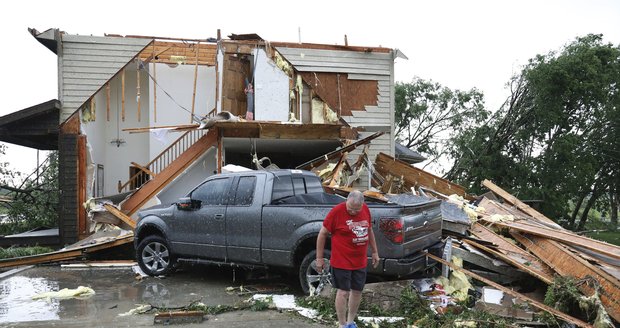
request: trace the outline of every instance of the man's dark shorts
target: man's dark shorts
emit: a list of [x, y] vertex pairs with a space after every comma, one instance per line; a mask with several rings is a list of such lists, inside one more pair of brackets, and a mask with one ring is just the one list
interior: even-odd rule
[[355, 270], [338, 269], [338, 268], [331, 267], [332, 275], [332, 284], [334, 288], [346, 291], [350, 291], [352, 289], [358, 291], [362, 291], [364, 287], [366, 280], [366, 274], [367, 276], [366, 268]]

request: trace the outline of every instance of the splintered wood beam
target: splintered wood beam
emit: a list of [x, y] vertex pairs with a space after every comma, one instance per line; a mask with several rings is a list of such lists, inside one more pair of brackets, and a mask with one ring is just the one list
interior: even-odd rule
[[[524, 221], [514, 222], [502, 222], [488, 221], [488, 222], [498, 226], [516, 230], [527, 233], [558, 241], [565, 244], [580, 246], [588, 249], [616, 259], [620, 259], [620, 247], [590, 238], [578, 235], [572, 232], [564, 230], [560, 230], [542, 227], [530, 224]], [[483, 215], [482, 220], [487, 220]]]
[[440, 263], [447, 265], [454, 270], [461, 272], [475, 279], [485, 283], [514, 297], [525, 301], [537, 308], [550, 313], [566, 321], [574, 324], [580, 327], [593, 328], [595, 327], [587, 323], [557, 310], [537, 301], [494, 282], [468, 270], [459, 267], [432, 254], [427, 253], [428, 257]]
[[[610, 316], [620, 322], [620, 281], [602, 270], [592, 265], [578, 255], [559, 243], [545, 238], [533, 235], [523, 234], [516, 232], [510, 233], [532, 253], [549, 265], [557, 272], [563, 276], [571, 276], [580, 279], [590, 277], [595, 279], [601, 287], [599, 291], [601, 301]], [[593, 287], [587, 284], [580, 284], [579, 288], [588, 296], [591, 296], [595, 291]]]
[[122, 121], [125, 121], [125, 69], [123, 68], [121, 72], [121, 86], [122, 102], [121, 100], [122, 105], [122, 109], [121, 113]]
[[364, 145], [370, 143], [374, 139], [384, 134], [384, 132], [377, 132], [367, 137], [357, 141], [349, 145], [336, 150], [314, 159], [310, 161], [300, 165], [295, 168], [299, 169], [310, 170], [320, 166], [326, 162], [332, 159], [339, 157], [342, 153], [351, 151], [355, 149], [359, 146]]
[[81, 206], [86, 200], [87, 194], [86, 190], [87, 178], [87, 137], [84, 135], [78, 135], [77, 141], [78, 151], [78, 157], [77, 161], [78, 171], [78, 197], [77, 208], [78, 216], [77, 218], [78, 238], [81, 239], [87, 235], [87, 218], [85, 209]]
[[456, 194], [467, 198], [468, 196], [464, 187], [432, 174], [412, 166], [407, 163], [394, 158], [384, 153], [379, 153], [376, 158], [375, 163], [375, 169], [384, 176], [388, 173], [397, 177], [404, 177], [406, 189], [421, 187], [420, 186], [432, 189], [445, 195]]
[[[518, 210], [518, 209], [507, 206], [507, 204], [501, 204], [498, 202], [490, 199], [485, 196], [479, 203], [478, 206], [485, 208], [485, 213], [489, 215], [497, 214], [502, 215], [511, 215], [516, 218], [523, 219], [528, 219], [532, 217], [523, 212]], [[531, 220], [538, 222], [534, 219]]]
[[549, 284], [553, 281], [554, 272], [551, 268], [534, 256], [500, 236], [488, 228], [478, 223], [473, 223], [470, 232], [479, 239], [491, 242], [497, 246], [499, 250], [494, 250], [474, 242], [470, 243], [474, 246], [494, 254], [515, 266], [529, 273], [543, 281]]
[[131, 229], [135, 229], [136, 225], [136, 222], [128, 216], [123, 213], [114, 206], [111, 204], [105, 204], [103, 205], [106, 210], [131, 227]]
[[532, 208], [528, 205], [524, 203], [489, 180], [485, 180], [481, 183], [483, 185], [503, 199], [508, 203], [511, 204], [521, 211], [525, 213], [539, 221], [544, 222], [553, 226], [557, 229], [565, 230], [555, 222]]
[[148, 132], [152, 130], [163, 129], [171, 129], [177, 131], [175, 130], [182, 129], [196, 129], [200, 126], [197, 124], [190, 124], [188, 125], [173, 125], [157, 126], [138, 128], [128, 128], [122, 129], [122, 131], [132, 133], [139, 133]]
[[91, 253], [99, 250], [113, 247], [133, 242], [133, 235], [130, 235], [119, 238], [113, 240], [81, 247], [68, 249], [47, 253], [17, 258], [4, 259], [0, 260], [0, 268], [26, 265], [44, 263], [50, 263], [79, 258], [85, 254]]
[[348, 156], [348, 152], [344, 152], [340, 158], [338, 162], [332, 171], [332, 175], [331, 180], [329, 184], [330, 187], [336, 186], [337, 182], [346, 162], [347, 156]]
[[195, 106], [196, 90], [198, 74], [198, 67], [199, 51], [200, 47], [196, 47], [195, 52], [196, 50], [196, 57], [194, 71], [193, 91], [192, 100], [192, 106], [191, 110], [190, 123], [194, 122], [193, 121], [195, 110]]
[[473, 247], [488, 253], [510, 264], [516, 268], [520, 269], [548, 284], [551, 284], [553, 281], [553, 276], [545, 273], [537, 268], [533, 268], [528, 264], [533, 263], [518, 255], [508, 255], [492, 248], [480, 244], [470, 240], [463, 240], [463, 242]]
[[[335, 187], [323, 185], [323, 189], [327, 192], [332, 194], [336, 194], [345, 197], [347, 197], [349, 193], [356, 189], [349, 187]], [[364, 197], [370, 199], [374, 201], [385, 203], [390, 202], [383, 194], [373, 191], [367, 190], [363, 192]]]

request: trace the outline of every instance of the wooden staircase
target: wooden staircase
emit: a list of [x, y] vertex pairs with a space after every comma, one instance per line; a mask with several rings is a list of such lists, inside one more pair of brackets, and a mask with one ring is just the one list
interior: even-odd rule
[[[122, 212], [130, 216], [140, 209], [144, 204], [158, 193], [210, 148], [216, 145], [218, 141], [218, 129], [213, 129], [191, 144], [183, 140], [187, 134], [183, 136], [145, 167], [158, 173], [151, 172], [151, 178], [125, 200], [121, 207]], [[161, 159], [169, 161], [165, 166], [161, 163], [162, 170], [153, 170], [161, 164], [155, 164], [153, 164]], [[130, 184], [129, 180], [125, 185], [119, 187], [120, 190]], [[182, 145], [188, 146], [184, 151]], [[195, 130], [199, 132], [205, 130]], [[174, 154], [172, 155], [166, 155], [170, 153]]]

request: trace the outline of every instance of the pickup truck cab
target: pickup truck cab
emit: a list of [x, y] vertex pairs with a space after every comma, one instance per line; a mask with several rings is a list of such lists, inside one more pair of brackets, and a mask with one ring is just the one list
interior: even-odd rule
[[[177, 261], [188, 261], [246, 266], [256, 266], [294, 270], [298, 273], [302, 288], [306, 293], [320, 283], [323, 276], [317, 273], [314, 266], [316, 239], [324, 219], [334, 205], [346, 200], [342, 197], [325, 193], [318, 177], [313, 172], [298, 170], [271, 170], [218, 174], [209, 177], [176, 203], [169, 205], [159, 205], [139, 212], [135, 235], [136, 258], [142, 270], [149, 275], [162, 275], [170, 272]], [[377, 268], [367, 267], [370, 274], [393, 276], [404, 276], [424, 269], [433, 264], [428, 261], [423, 251], [440, 242], [442, 223], [439, 200], [425, 200], [418, 203], [405, 205], [367, 202], [372, 218], [372, 223], [381, 261]], [[325, 248], [330, 249], [329, 239]]]

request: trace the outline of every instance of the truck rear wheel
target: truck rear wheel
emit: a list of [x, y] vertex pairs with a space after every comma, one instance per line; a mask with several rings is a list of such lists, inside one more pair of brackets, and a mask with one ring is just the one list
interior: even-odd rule
[[331, 255], [330, 250], [325, 249], [324, 252], [324, 259], [325, 267], [321, 273], [318, 272], [316, 266], [316, 250], [312, 251], [305, 256], [299, 268], [299, 279], [301, 287], [305, 294], [312, 295], [318, 295], [325, 286], [331, 286], [331, 279], [330, 264], [329, 260]]
[[175, 263], [175, 259], [171, 252], [167, 242], [164, 238], [157, 235], [149, 236], [140, 242], [136, 252], [136, 258], [141, 269], [147, 274], [151, 276], [165, 275], [171, 271]]

